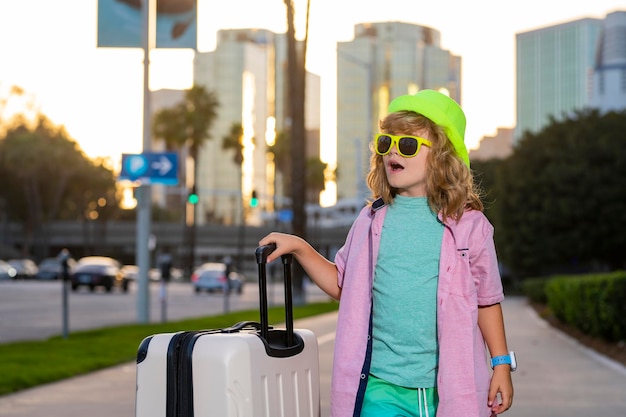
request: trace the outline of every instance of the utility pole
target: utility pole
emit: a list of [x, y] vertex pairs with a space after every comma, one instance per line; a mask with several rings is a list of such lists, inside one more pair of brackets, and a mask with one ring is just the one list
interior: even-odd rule
[[[151, 185], [142, 183], [138, 188], [137, 224], [136, 239], [136, 262], [139, 269], [137, 297], [137, 311], [139, 323], [149, 323], [149, 283], [148, 274], [150, 267], [150, 253], [148, 244], [151, 232]], [[156, 17], [156, 0], [146, 0], [142, 2], [144, 66], [143, 93], [143, 152], [149, 152], [151, 148], [151, 113], [149, 84], [150, 52], [154, 45]]]

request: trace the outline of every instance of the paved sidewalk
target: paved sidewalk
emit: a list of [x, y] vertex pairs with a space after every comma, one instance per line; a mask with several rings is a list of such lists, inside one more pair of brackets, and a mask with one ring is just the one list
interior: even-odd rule
[[507, 337], [510, 349], [515, 350], [519, 368], [513, 375], [515, 395], [512, 408], [503, 415], [512, 417], [626, 417], [626, 367], [594, 352], [570, 337], [556, 330], [540, 318], [523, 298], [508, 298], [503, 305], [506, 323]]
[[[516, 351], [519, 365], [518, 371], [513, 374], [515, 393], [513, 408], [503, 416], [512, 417], [626, 417], [626, 368], [585, 348], [572, 339], [553, 329], [537, 316], [523, 298], [509, 297], [503, 305], [510, 348]], [[0, 416], [7, 417], [130, 417], [134, 417], [135, 363], [129, 363], [120, 366], [6, 396], [0, 398]], [[328, 417], [328, 398], [331, 342], [334, 319], [334, 313], [297, 323], [296, 327], [320, 329], [320, 362], [322, 406], [322, 417]]]

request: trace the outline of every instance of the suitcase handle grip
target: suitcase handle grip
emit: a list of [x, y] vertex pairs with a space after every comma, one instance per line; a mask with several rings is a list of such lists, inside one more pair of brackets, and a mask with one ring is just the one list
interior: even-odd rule
[[[261, 336], [264, 340], [269, 341], [269, 327], [268, 312], [267, 289], [267, 272], [266, 270], [267, 258], [276, 248], [276, 244], [269, 244], [257, 247], [255, 253], [259, 271], [259, 280]], [[293, 260], [293, 255], [289, 254], [281, 255], [282, 262], [284, 266], [285, 313], [286, 323], [286, 347], [292, 347], [296, 345], [294, 336], [293, 319], [292, 283], [291, 268]]]
[[266, 264], [267, 262], [267, 257], [276, 249], [276, 245], [272, 243], [272, 244], [265, 245], [257, 247], [255, 251], [256, 261], [257, 259], [257, 264]]
[[260, 323], [252, 321], [242, 321], [237, 323], [232, 326], [226, 328], [220, 329], [220, 333], [237, 333], [243, 330], [247, 329], [251, 329], [260, 330], [261, 326]]

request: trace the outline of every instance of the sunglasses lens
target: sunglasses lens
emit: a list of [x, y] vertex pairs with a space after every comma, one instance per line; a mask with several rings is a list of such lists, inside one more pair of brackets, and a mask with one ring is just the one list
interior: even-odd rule
[[417, 153], [418, 147], [418, 142], [415, 138], [407, 137], [401, 137], [398, 142], [398, 149], [400, 154], [406, 156], [413, 156]]
[[380, 135], [377, 140], [376, 147], [377, 153], [382, 154], [384, 154], [388, 152], [391, 146], [392, 142], [392, 140], [390, 136], [384, 135]]

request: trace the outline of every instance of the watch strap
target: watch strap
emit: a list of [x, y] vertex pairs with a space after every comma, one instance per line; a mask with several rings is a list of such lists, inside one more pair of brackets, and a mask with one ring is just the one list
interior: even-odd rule
[[512, 363], [510, 355], [500, 355], [502, 356], [497, 356], [492, 358], [491, 360], [491, 364], [492, 368], [498, 365], [501, 365], [506, 364], [511, 365]]

